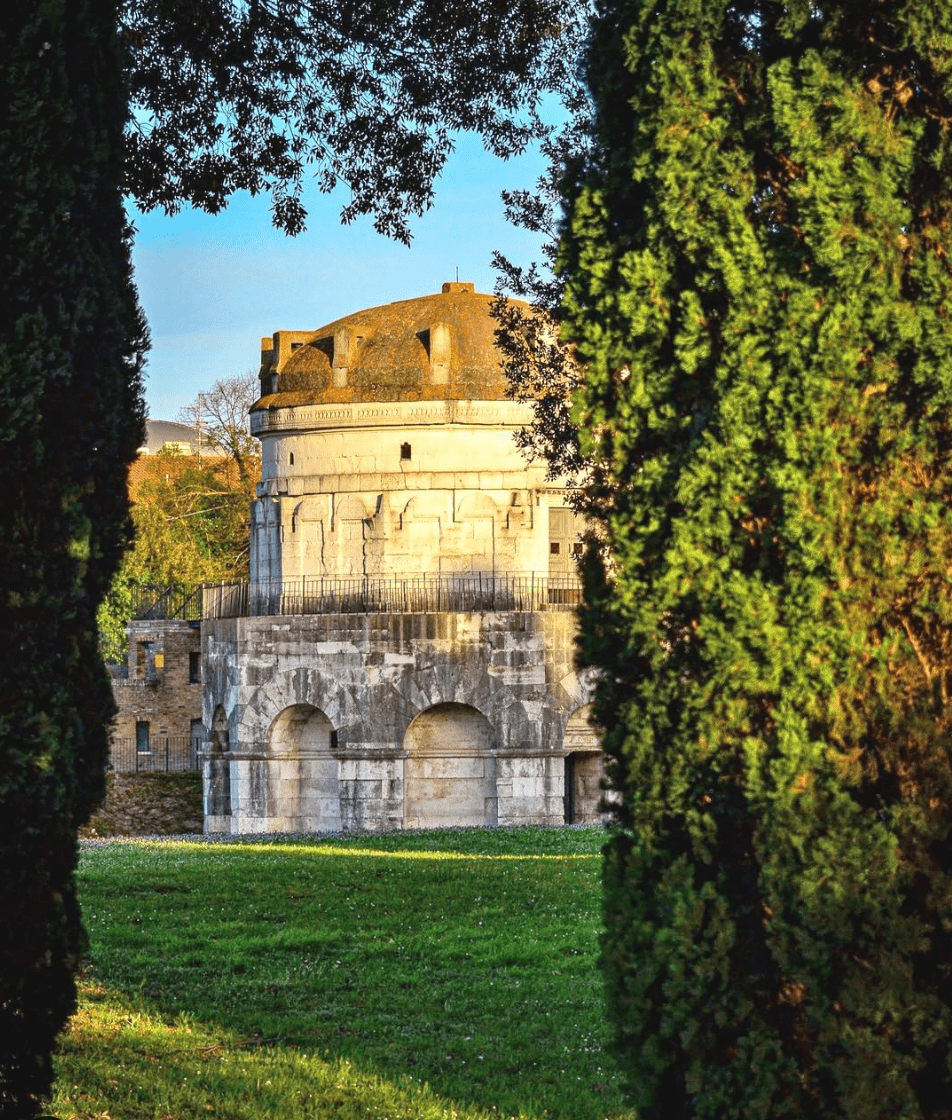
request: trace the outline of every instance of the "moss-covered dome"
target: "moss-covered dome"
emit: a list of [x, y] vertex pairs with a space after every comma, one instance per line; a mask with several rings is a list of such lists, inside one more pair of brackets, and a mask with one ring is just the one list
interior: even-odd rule
[[492, 296], [475, 292], [472, 283], [446, 283], [440, 293], [387, 304], [348, 315], [312, 332], [281, 331], [262, 342], [261, 397], [254, 410], [321, 404], [438, 400], [505, 400], [506, 381], [495, 339], [496, 321], [489, 315]]

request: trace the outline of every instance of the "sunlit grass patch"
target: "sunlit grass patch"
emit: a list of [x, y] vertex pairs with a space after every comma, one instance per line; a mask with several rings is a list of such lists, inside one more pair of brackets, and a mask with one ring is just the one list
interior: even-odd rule
[[[341, 1067], [369, 1095], [359, 1116], [493, 1115], [596, 1120], [625, 1116], [614, 1070], [602, 1051], [607, 1038], [600, 976], [596, 972], [601, 830], [473, 830], [305, 842], [247, 843], [225, 845], [137, 843], [84, 851], [80, 874], [82, 899], [92, 942], [90, 980], [125, 995], [111, 1018], [106, 1010], [116, 997], [91, 987], [74, 1031], [112, 1030], [124, 1055], [119, 1068], [168, 1064], [181, 1082], [175, 1118], [206, 1115], [209, 1102], [224, 1116], [306, 1115], [290, 1070]], [[144, 1100], [113, 1103], [124, 1082], [115, 1074], [71, 1073], [92, 1041], [78, 1048], [73, 1039], [62, 1056], [57, 1116], [70, 1117], [76, 1094], [95, 1083], [98, 1106], [121, 1120], [161, 1117], [158, 1071]], [[144, 1016], [154, 1024], [146, 1032], [158, 1049], [166, 1031], [190, 1041], [199, 1036], [228, 1056], [217, 1064], [200, 1061], [191, 1074], [176, 1060], [135, 1049]], [[264, 1077], [277, 1111], [241, 1112], [243, 1093]], [[214, 1092], [230, 1094], [216, 1103], [202, 1099], [214, 1074]], [[342, 1102], [319, 1115], [349, 1116]]]

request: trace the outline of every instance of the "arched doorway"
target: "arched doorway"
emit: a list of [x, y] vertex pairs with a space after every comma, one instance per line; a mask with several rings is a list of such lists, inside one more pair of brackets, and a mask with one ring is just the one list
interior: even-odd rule
[[270, 766], [270, 795], [276, 817], [288, 818], [287, 829], [311, 832], [339, 831], [341, 827], [340, 788], [338, 761], [334, 753], [337, 745], [335, 731], [329, 719], [320, 709], [308, 704], [297, 704], [284, 709], [272, 723], [267, 741]]
[[492, 728], [485, 716], [473, 707], [456, 703], [443, 703], [426, 710], [413, 720], [404, 737], [404, 748], [407, 752], [405, 767], [405, 806], [404, 823], [407, 828], [476, 826], [496, 825], [498, 818], [495, 761]]
[[565, 761], [565, 822], [571, 824], [599, 823], [606, 820], [608, 815], [600, 809], [603, 798], [604, 760], [596, 731], [589, 723], [591, 705], [585, 705], [570, 716], [567, 722], [563, 743], [566, 752]]

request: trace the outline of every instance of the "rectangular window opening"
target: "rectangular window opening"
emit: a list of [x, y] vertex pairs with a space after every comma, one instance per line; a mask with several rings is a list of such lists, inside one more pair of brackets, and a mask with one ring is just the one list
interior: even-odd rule
[[149, 641], [140, 641], [136, 643], [136, 676], [140, 679], [145, 679], [153, 674], [155, 666], [154, 660], [153, 643]]

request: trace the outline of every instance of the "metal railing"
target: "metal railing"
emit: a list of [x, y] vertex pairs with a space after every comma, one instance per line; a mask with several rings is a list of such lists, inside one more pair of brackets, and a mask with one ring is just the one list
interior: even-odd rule
[[575, 576], [555, 576], [530, 573], [521, 575], [491, 574], [405, 577], [319, 578], [290, 579], [279, 582], [238, 582], [200, 585], [191, 587], [147, 585], [137, 589], [134, 619], [181, 619], [186, 620], [275, 615], [354, 613], [421, 613], [573, 610], [580, 602], [580, 583]]
[[196, 770], [200, 768], [200, 755], [203, 748], [203, 739], [186, 736], [154, 736], [149, 738], [148, 744], [140, 743], [134, 738], [115, 738], [111, 741], [109, 765], [112, 770], [118, 772], [163, 772]]
[[319, 579], [286, 580], [279, 583], [235, 583], [203, 586], [203, 617], [210, 618], [261, 616], [371, 613], [380, 614], [463, 612], [529, 612], [573, 609], [580, 603], [580, 582], [573, 577], [489, 575], [393, 578]]
[[202, 617], [202, 585], [158, 584], [142, 584], [133, 589], [134, 600], [132, 618], [137, 620], [170, 619], [179, 619], [189, 621], [199, 621]]

